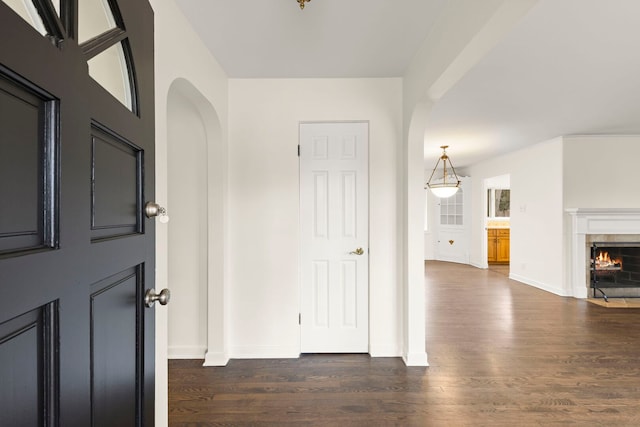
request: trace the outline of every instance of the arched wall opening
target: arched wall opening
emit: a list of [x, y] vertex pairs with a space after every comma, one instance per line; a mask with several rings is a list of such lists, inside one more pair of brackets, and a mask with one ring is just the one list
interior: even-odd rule
[[425, 98], [418, 100], [412, 110], [411, 117], [406, 128], [406, 138], [403, 149], [403, 169], [404, 173], [403, 192], [405, 213], [403, 223], [404, 251], [403, 279], [404, 323], [404, 342], [403, 357], [406, 364], [410, 366], [428, 366], [425, 338], [425, 301], [424, 278], [424, 211], [425, 205], [424, 180], [424, 139], [428, 116], [431, 110], [432, 102]]
[[177, 79], [171, 85], [167, 99], [167, 210], [171, 220], [168, 226], [168, 282], [172, 292], [172, 300], [168, 307], [168, 358], [200, 358], [215, 359], [212, 364], [226, 364], [225, 327], [224, 315], [225, 305], [225, 213], [226, 157], [219, 118], [211, 103], [187, 80]]

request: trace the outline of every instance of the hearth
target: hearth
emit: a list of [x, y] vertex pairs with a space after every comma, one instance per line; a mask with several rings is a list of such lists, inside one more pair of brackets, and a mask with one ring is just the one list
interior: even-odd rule
[[609, 242], [592, 242], [590, 249], [590, 284], [593, 291], [593, 297], [597, 297], [597, 292], [601, 294], [606, 301], [608, 298], [603, 288], [629, 289], [634, 288], [640, 288], [640, 242]]

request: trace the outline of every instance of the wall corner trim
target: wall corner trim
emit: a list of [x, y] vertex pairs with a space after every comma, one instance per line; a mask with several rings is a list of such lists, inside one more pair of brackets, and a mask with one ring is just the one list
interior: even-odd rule
[[230, 359], [226, 353], [218, 352], [206, 352], [204, 361], [203, 366], [226, 366]]
[[403, 360], [406, 366], [422, 366], [426, 367], [429, 366], [426, 352], [422, 353], [415, 353], [407, 354], [403, 356]]

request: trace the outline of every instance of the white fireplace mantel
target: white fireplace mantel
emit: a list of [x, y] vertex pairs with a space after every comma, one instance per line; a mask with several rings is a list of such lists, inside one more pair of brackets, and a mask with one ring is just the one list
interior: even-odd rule
[[640, 234], [640, 209], [632, 208], [570, 208], [565, 210], [571, 217], [570, 244], [571, 275], [570, 280], [571, 286], [570, 293], [577, 298], [587, 298], [588, 294], [587, 284], [588, 280], [588, 269], [586, 265], [587, 254], [586, 249], [586, 236], [593, 234]]

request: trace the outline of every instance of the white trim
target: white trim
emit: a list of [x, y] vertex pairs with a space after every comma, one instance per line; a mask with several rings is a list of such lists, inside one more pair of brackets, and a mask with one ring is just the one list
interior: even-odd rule
[[231, 349], [230, 358], [235, 359], [272, 359], [281, 358], [285, 359], [298, 358], [300, 357], [300, 351], [299, 346], [232, 346]]
[[426, 352], [422, 352], [420, 353], [411, 353], [403, 356], [402, 358], [406, 366], [429, 366]]
[[470, 265], [477, 268], [482, 269], [488, 269], [488, 262], [480, 263], [474, 262], [472, 261], [468, 264]]
[[572, 295], [567, 295], [566, 290], [552, 286], [526, 277], [515, 274], [509, 274], [509, 279], [520, 282], [524, 284], [529, 285], [542, 290], [561, 296], [570, 296]]
[[205, 355], [206, 350], [206, 346], [169, 346], [168, 351], [168, 359], [203, 359]]
[[219, 352], [206, 352], [204, 360], [203, 366], [226, 366], [230, 360], [229, 356], [225, 353]]
[[640, 234], [640, 209], [630, 208], [621, 209], [601, 208], [570, 208], [565, 210], [571, 216], [569, 257], [571, 262], [570, 267], [569, 283], [571, 296], [578, 298], [587, 298], [588, 294], [587, 279], [587, 269], [585, 265], [586, 255], [586, 235], [591, 234]]
[[378, 346], [371, 346], [369, 353], [372, 358], [381, 357], [401, 357], [402, 354], [401, 345], [382, 345]]

